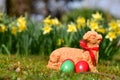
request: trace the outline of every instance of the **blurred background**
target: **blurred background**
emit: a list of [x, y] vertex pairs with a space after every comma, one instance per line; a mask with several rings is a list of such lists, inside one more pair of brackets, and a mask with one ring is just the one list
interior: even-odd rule
[[40, 21], [46, 17], [46, 16], [51, 15], [53, 17], [57, 17], [58, 19], [62, 18], [60, 17], [67, 12], [68, 12], [74, 9], [88, 8], [97, 9], [95, 8], [100, 9], [109, 13], [115, 17], [118, 18], [120, 18], [120, 9], [119, 4], [120, 6], [120, 0], [0, 0], [0, 12], [6, 13], [10, 16], [16, 16], [25, 15], [23, 14], [28, 13], [31, 18], [37, 21]]
[[[24, 53], [27, 55], [28, 53], [35, 54], [40, 53], [41, 55], [48, 54], [48, 55], [55, 49], [59, 47], [66, 46], [75, 47], [79, 47], [79, 40], [82, 39], [83, 34], [87, 31], [93, 28], [102, 34], [104, 40], [101, 46], [100, 57], [107, 59], [107, 58], [112, 59], [111, 57], [118, 51], [119, 51], [120, 43], [120, 14], [120, 9], [119, 4], [120, 6], [120, 0], [0, 0], [0, 49], [0, 53], [8, 53], [6, 54], [15, 53]], [[97, 18], [100, 15], [95, 12], [98, 11], [102, 17], [101, 21], [95, 21], [91, 19], [93, 14], [97, 14]], [[73, 26], [69, 28], [72, 30], [77, 31], [76, 33], [68, 33], [69, 27], [69, 26]], [[6, 14], [2, 16], [1, 12], [2, 13]], [[57, 43], [61, 43], [58, 46]], [[96, 24], [97, 26], [99, 28], [96, 28]], [[53, 26], [58, 26], [56, 27], [51, 27]], [[76, 26], [77, 28], [79, 30], [76, 30]], [[107, 36], [108, 38], [105, 37]]]

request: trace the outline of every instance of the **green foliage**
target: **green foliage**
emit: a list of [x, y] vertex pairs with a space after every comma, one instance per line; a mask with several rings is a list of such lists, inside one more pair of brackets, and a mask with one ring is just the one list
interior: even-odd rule
[[91, 18], [91, 15], [97, 11], [101, 13], [102, 13], [103, 17], [108, 21], [112, 19], [113, 18], [115, 18], [107, 12], [104, 11], [99, 9], [93, 9], [83, 8], [81, 9], [74, 9], [69, 12], [66, 13], [62, 15], [62, 17], [61, 21], [65, 23], [67, 22], [67, 23], [72, 21], [75, 22], [78, 17], [83, 17], [87, 19]]
[[117, 20], [113, 19], [108, 22], [106, 21], [106, 17], [104, 17], [104, 15], [98, 11], [95, 12], [97, 13], [89, 13], [91, 14], [89, 19], [87, 19], [84, 17], [78, 17], [75, 21], [66, 23], [62, 23], [56, 18], [52, 18], [49, 16], [47, 17], [42, 21], [38, 23], [33, 21], [26, 15], [25, 17], [21, 16], [17, 18], [13, 17], [11, 17], [11, 18], [6, 15], [2, 14], [0, 16], [0, 53], [9, 54], [7, 55], [16, 54], [25, 54], [23, 55], [33, 54], [48, 55], [54, 50], [60, 47], [69, 47], [80, 48], [79, 43], [83, 36], [87, 31], [92, 30], [96, 31], [102, 35], [103, 37], [102, 43], [100, 45], [100, 59], [112, 59], [112, 58], [119, 50], [120, 46], [117, 46], [120, 36], [120, 20]]

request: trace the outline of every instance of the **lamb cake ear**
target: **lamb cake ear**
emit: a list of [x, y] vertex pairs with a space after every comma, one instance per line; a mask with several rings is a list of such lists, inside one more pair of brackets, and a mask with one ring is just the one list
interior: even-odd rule
[[92, 34], [96, 34], [96, 32], [94, 31], [89, 31], [85, 33], [83, 37], [84, 40], [88, 40], [89, 38]]
[[100, 37], [98, 38], [102, 40], [102, 35], [100, 33], [98, 37]]
[[89, 38], [90, 34], [89, 35], [90, 31], [88, 31], [88, 32], [84, 34], [83, 39], [83, 40], [87, 40]]

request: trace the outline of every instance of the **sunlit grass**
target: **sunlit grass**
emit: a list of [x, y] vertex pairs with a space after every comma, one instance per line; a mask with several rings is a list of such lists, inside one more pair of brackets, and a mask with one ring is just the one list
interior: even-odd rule
[[47, 56], [34, 55], [24, 56], [10, 55], [12, 56], [4, 55], [1, 54], [0, 57], [0, 79], [5, 80], [15, 80], [19, 79], [24, 80], [104, 80], [102, 79], [107, 80], [111, 80], [113, 78], [116, 80], [120, 79], [119, 78], [118, 76], [120, 75], [120, 63], [115, 59], [111, 61], [99, 61], [98, 69], [100, 73], [101, 74], [85, 73], [82, 74], [78, 73], [79, 74], [73, 73], [68, 73], [68, 74], [52, 70], [46, 68], [46, 67], [49, 57]]

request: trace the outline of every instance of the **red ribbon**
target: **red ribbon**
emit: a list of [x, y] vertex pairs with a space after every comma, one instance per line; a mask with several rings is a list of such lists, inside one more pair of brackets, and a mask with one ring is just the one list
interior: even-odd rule
[[95, 61], [95, 56], [93, 52], [93, 50], [98, 51], [99, 49], [99, 47], [95, 47], [89, 48], [84, 40], [80, 40], [80, 46], [84, 49], [88, 51], [89, 51], [90, 57], [91, 55], [91, 59], [93, 62], [94, 64], [96, 60]]

